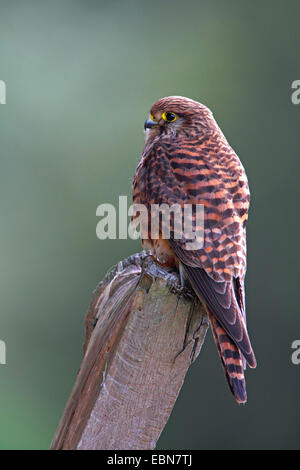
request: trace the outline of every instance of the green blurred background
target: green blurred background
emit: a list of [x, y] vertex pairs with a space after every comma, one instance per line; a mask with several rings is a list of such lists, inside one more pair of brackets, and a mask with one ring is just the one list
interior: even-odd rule
[[81, 359], [85, 314], [94, 288], [113, 264], [140, 249], [140, 241], [101, 241], [96, 238], [96, 207], [103, 202], [116, 204], [120, 195], [131, 195], [131, 182], [143, 145], [143, 123], [152, 103], [162, 96], [177, 94], [191, 97], [208, 105], [246, 168], [252, 193], [252, 203], [248, 231], [247, 305], [249, 328], [258, 361], [258, 369], [247, 373], [249, 403], [244, 407], [237, 406], [226, 386], [217, 352], [210, 333], [196, 363], [191, 367], [170, 419], [158, 443], [158, 449], [299, 448], [300, 414], [300, 367], [291, 363], [291, 342], [300, 338], [300, 320], [298, 302], [298, 195], [300, 106], [291, 104], [291, 82], [299, 78], [299, 1], [156, 1], [29, 0], [25, 1], [0, 1], [0, 78], [7, 84], [7, 104], [0, 107], [1, 290], [0, 338], [7, 344], [7, 365], [0, 365], [0, 448], [5, 449], [41, 449], [48, 448], [74, 382]]

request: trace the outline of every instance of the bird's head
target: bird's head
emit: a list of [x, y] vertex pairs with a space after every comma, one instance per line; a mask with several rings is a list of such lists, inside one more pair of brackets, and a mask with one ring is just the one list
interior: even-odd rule
[[205, 106], [198, 102], [188, 98], [177, 96], [170, 96], [158, 100], [151, 108], [149, 116], [145, 122], [144, 126], [146, 137], [146, 142], [158, 136], [163, 135], [181, 137], [191, 137], [200, 136], [206, 134], [211, 134], [216, 128], [216, 124], [211, 111]]

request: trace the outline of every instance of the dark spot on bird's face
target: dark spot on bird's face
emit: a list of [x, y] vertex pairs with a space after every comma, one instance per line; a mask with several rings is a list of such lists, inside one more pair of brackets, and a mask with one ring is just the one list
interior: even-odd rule
[[166, 122], [170, 123], [175, 121], [178, 117], [174, 112], [168, 112], [170, 111], [162, 113], [162, 119]]

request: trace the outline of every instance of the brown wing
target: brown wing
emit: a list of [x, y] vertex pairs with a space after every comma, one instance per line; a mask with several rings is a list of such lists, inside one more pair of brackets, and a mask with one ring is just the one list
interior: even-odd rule
[[[243, 355], [250, 367], [256, 367], [256, 361], [248, 335], [246, 327], [245, 316], [245, 311], [241, 307], [238, 302], [236, 295], [234, 278], [230, 281], [225, 281], [217, 282], [210, 277], [203, 268], [197, 268], [186, 265], [183, 262], [183, 267], [192, 286], [200, 298], [206, 305], [208, 310], [218, 321], [234, 342]], [[181, 259], [181, 253], [173, 239], [169, 241], [179, 259]]]
[[[139, 201], [145, 204], [181, 204], [204, 204], [204, 245], [201, 249], [193, 250], [187, 249], [187, 240], [184, 236], [180, 239], [176, 239], [176, 231], [171, 226], [171, 245], [176, 255], [181, 262], [195, 290], [204, 301], [209, 309], [243, 353], [250, 366], [255, 366], [255, 360], [246, 329], [243, 301], [243, 281], [246, 269], [246, 253], [245, 228], [249, 203], [249, 193], [246, 175], [238, 158], [222, 135], [204, 137], [200, 140], [182, 140], [175, 145], [161, 138], [142, 159], [134, 184], [134, 194], [139, 195]], [[193, 228], [197, 229], [197, 221], [193, 214]], [[235, 289], [238, 282], [239, 290]]]
[[[246, 271], [246, 249], [245, 228], [249, 204], [249, 193], [247, 179], [243, 168], [238, 158], [229, 145], [224, 140], [220, 143], [217, 137], [210, 136], [194, 141], [180, 139], [180, 143], [172, 144], [166, 139], [161, 138], [143, 158], [138, 168], [134, 182], [134, 200], [150, 206], [150, 204], [180, 204], [183, 208], [184, 204], [204, 204], [204, 246], [199, 250], [187, 249], [187, 241], [184, 237], [175, 241], [183, 249], [182, 260], [185, 264], [195, 267], [201, 267], [216, 281], [230, 280], [234, 277], [243, 279]], [[197, 230], [197, 221], [193, 213], [193, 229]], [[171, 233], [176, 240], [175, 227], [171, 227]]]

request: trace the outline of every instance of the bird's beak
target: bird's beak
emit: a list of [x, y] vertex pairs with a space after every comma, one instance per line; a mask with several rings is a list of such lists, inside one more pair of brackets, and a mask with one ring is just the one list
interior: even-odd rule
[[154, 127], [158, 126], [158, 122], [154, 120], [150, 117], [145, 121], [144, 128], [145, 130], [150, 128], [154, 128]]

